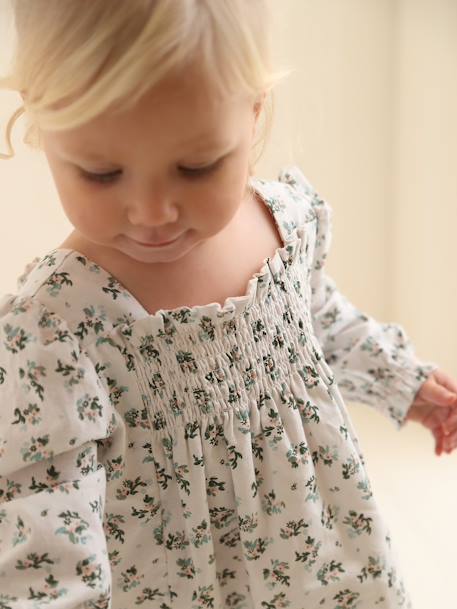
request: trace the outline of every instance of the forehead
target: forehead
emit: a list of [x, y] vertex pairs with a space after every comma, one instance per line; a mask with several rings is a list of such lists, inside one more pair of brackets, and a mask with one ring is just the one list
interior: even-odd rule
[[245, 127], [249, 105], [246, 96], [220, 97], [207, 82], [186, 75], [182, 78], [168, 78], [145, 94], [132, 108], [104, 113], [85, 124], [76, 128], [61, 132], [54, 132], [53, 140], [68, 152], [81, 155], [90, 160], [101, 160], [113, 158], [113, 151], [125, 149], [126, 144], [133, 146], [154, 145], [164, 147], [178, 147], [183, 150], [204, 151], [222, 147]]

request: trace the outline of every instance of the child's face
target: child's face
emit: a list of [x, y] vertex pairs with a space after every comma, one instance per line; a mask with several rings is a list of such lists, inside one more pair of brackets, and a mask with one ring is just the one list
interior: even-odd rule
[[[188, 70], [183, 78], [168, 79], [148, 92], [133, 109], [118, 115], [105, 114], [78, 128], [61, 132], [43, 131], [43, 146], [65, 213], [75, 229], [73, 235], [81, 242], [108, 252], [114, 250], [131, 259], [147, 264], [171, 263], [208, 242], [229, 224], [246, 198], [246, 185], [249, 174], [249, 160], [259, 106], [245, 97], [217, 100], [196, 69]], [[96, 174], [113, 174], [104, 178], [105, 183], [90, 181], [85, 172]], [[177, 238], [177, 242], [161, 247], [147, 247], [138, 243], [162, 243]], [[100, 155], [100, 160], [94, 159], [90, 155]]]

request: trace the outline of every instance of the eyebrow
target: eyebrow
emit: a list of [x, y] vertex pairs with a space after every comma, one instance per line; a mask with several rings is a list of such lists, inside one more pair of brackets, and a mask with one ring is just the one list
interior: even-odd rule
[[[227, 142], [218, 142], [195, 138], [194, 140], [188, 140], [189, 149], [193, 143], [195, 147], [192, 153], [210, 153], [221, 150], [226, 151], [232, 148], [234, 144]], [[106, 155], [92, 151], [81, 151], [75, 150], [73, 151], [68, 151], [68, 157], [70, 157], [72, 162], [79, 162], [90, 161], [101, 162], [113, 165], [119, 165], [119, 163], [114, 162]], [[201, 142], [201, 146], [197, 146], [197, 142]], [[67, 152], [63, 151], [64, 155], [67, 156]]]
[[59, 153], [63, 158], [66, 163], [79, 165], [77, 164], [88, 162], [100, 162], [108, 164], [115, 165], [107, 156], [93, 152], [89, 152], [73, 150], [65, 151], [67, 150], [60, 150]]
[[[69, 150], [68, 155], [76, 159], [83, 160], [105, 161], [109, 161], [108, 156], [100, 153], [88, 151], [80, 150], [82, 151], [76, 150]], [[62, 152], [67, 156], [66, 150]]]

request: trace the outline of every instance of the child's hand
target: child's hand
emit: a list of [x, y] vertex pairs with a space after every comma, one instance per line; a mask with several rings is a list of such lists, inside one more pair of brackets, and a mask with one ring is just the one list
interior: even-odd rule
[[419, 422], [432, 431], [435, 439], [435, 453], [440, 456], [444, 451], [450, 453], [457, 445], [457, 382], [440, 370], [435, 370], [422, 385], [415, 398], [406, 416], [406, 420], [413, 420]]

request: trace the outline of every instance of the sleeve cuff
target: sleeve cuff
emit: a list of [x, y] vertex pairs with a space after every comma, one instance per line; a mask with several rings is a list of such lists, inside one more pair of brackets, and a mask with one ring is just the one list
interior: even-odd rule
[[385, 379], [376, 377], [376, 370], [370, 370], [368, 374], [361, 371], [343, 371], [341, 375], [336, 374], [336, 380], [345, 400], [368, 404], [390, 419], [397, 429], [401, 429], [406, 423], [405, 419], [417, 393], [422, 385], [432, 372], [439, 367], [433, 363], [422, 363], [417, 360], [410, 361], [406, 364], [397, 363], [398, 365], [389, 369], [389, 380], [387, 384]]

